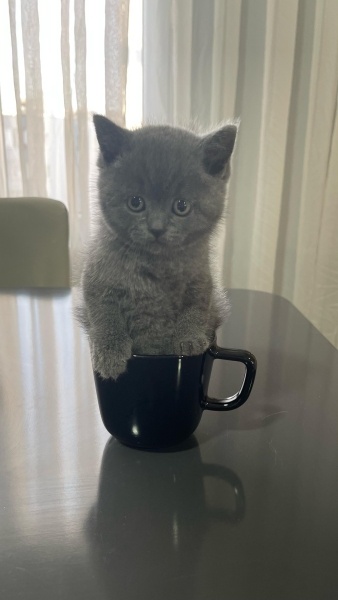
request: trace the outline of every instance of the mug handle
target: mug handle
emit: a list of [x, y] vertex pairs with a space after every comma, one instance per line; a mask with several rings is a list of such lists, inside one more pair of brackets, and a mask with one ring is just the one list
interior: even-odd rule
[[232, 488], [235, 502], [235, 509], [229, 509], [221, 508], [217, 509], [209, 508], [208, 513], [213, 518], [232, 523], [237, 523], [243, 519], [245, 515], [246, 506], [244, 489], [241, 481], [234, 471], [226, 467], [216, 464], [205, 464], [203, 470], [203, 476], [207, 476], [217, 478], [227, 483]]
[[207, 351], [206, 361], [212, 359], [212, 364], [215, 359], [228, 360], [238, 362], [242, 362], [246, 368], [246, 372], [240, 390], [233, 395], [227, 398], [221, 399], [210, 398], [206, 395], [201, 401], [202, 408], [209, 410], [226, 411], [236, 409], [245, 403], [251, 392], [254, 382], [256, 373], [257, 363], [255, 356], [248, 351], [239, 349], [225, 349], [213, 344]]

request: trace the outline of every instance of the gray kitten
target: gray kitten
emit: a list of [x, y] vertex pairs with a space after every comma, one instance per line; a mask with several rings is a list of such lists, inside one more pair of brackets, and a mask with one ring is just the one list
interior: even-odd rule
[[104, 378], [116, 378], [126, 370], [128, 359], [134, 354], [167, 354], [190, 355], [202, 353], [210, 344], [227, 310], [226, 296], [212, 272], [210, 261], [210, 239], [224, 212], [226, 184], [230, 174], [230, 158], [234, 147], [237, 130], [236, 125], [228, 124], [217, 131], [202, 137], [186, 130], [167, 126], [148, 126], [132, 131], [121, 128], [103, 116], [95, 115], [94, 121], [100, 152], [98, 160], [99, 174], [98, 184], [100, 211], [98, 229], [89, 247], [82, 281], [83, 303], [78, 315], [89, 337], [93, 366]]

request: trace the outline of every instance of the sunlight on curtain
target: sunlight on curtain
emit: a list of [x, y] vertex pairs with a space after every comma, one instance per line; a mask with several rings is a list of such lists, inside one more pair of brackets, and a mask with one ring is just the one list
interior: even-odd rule
[[291, 301], [338, 348], [338, 158], [337, 135], [338, 43], [338, 2], [333, 0], [188, 0], [146, 0], [144, 10], [144, 119], [208, 129], [227, 119], [240, 117], [241, 123], [233, 164], [233, 173], [229, 193], [229, 214], [225, 239], [220, 239], [220, 261], [227, 287], [246, 288], [278, 293]]
[[0, 2], [0, 36], [1, 42], [0, 65], [0, 196], [48, 196], [63, 201], [69, 209], [72, 258], [88, 238], [92, 211], [91, 198], [95, 196], [95, 168], [97, 145], [91, 121], [92, 112], [105, 113], [122, 125], [138, 126], [142, 119], [142, 0], [60, 0], [53, 2], [42, 0], [9, 0]]

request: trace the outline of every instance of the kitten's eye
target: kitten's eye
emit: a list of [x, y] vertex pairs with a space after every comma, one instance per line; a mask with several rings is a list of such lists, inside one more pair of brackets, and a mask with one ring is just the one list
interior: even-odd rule
[[172, 208], [174, 213], [179, 216], [185, 216], [189, 213], [191, 208], [190, 204], [186, 201], [182, 199], [180, 199], [174, 201], [173, 206]]
[[139, 196], [134, 196], [129, 199], [128, 198], [127, 204], [128, 208], [134, 212], [140, 212], [144, 210], [145, 208], [145, 202], [143, 198]]

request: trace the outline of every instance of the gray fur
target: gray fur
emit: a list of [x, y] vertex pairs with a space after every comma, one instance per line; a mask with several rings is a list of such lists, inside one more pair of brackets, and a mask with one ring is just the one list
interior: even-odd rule
[[[98, 162], [99, 172], [98, 186], [100, 210], [98, 230], [89, 246], [82, 280], [83, 304], [77, 313], [89, 337], [93, 366], [104, 378], [116, 378], [126, 370], [128, 360], [132, 354], [199, 354], [209, 346], [227, 310], [226, 296], [212, 272], [210, 264], [210, 239], [224, 212], [226, 184], [230, 173], [230, 159], [233, 149], [237, 130], [235, 124], [229, 124], [212, 134], [202, 137], [186, 130], [165, 126], [149, 126], [133, 131], [122, 129], [104, 117], [95, 114], [94, 120], [100, 151]], [[174, 200], [186, 201], [190, 206], [190, 212], [184, 216], [177, 216], [172, 209]], [[135, 196], [140, 197], [145, 201], [145, 210], [132, 213], [126, 202]]]

